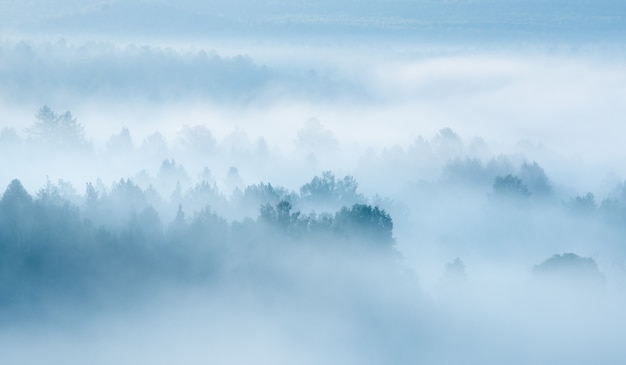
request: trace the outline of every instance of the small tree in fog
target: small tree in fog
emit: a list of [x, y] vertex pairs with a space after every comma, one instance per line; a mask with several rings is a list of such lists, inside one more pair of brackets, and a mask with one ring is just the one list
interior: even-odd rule
[[129, 129], [124, 126], [119, 133], [110, 137], [106, 145], [108, 152], [113, 153], [126, 155], [132, 152], [134, 148], [131, 135]]
[[62, 114], [55, 113], [49, 106], [44, 106], [38, 110], [35, 116], [36, 120], [34, 124], [26, 130], [29, 136], [34, 140], [48, 145], [68, 147], [83, 147], [87, 145], [84, 134], [84, 128], [68, 110]]
[[212, 154], [217, 150], [217, 142], [210, 130], [206, 126], [200, 125], [196, 125], [194, 126], [184, 126], [182, 130], [179, 133], [179, 138], [183, 147], [188, 151], [199, 156], [204, 156]]
[[473, 185], [478, 186], [482, 184], [488, 184], [493, 175], [489, 175], [482, 163], [478, 158], [466, 158], [463, 159], [457, 158], [449, 160], [446, 165], [445, 165], [441, 174], [441, 178], [443, 182], [463, 185]]
[[164, 159], [168, 154], [168, 148], [167, 143], [165, 139], [162, 134], [158, 132], [154, 132], [145, 138], [141, 145], [139, 149], [142, 155], [152, 158], [159, 159]]
[[456, 280], [460, 280], [465, 279], [465, 266], [462, 260], [457, 257], [451, 262], [445, 263], [445, 274], [447, 279]]
[[21, 142], [21, 140], [17, 133], [16, 129], [4, 127], [0, 132], [0, 147], [11, 147], [19, 145]]
[[499, 176], [494, 179], [493, 188], [494, 192], [498, 197], [517, 198], [526, 198], [531, 195], [525, 184], [523, 184], [522, 180], [516, 176], [509, 174], [505, 176]]
[[547, 196], [551, 194], [552, 188], [549, 180], [543, 168], [533, 161], [532, 164], [525, 162], [521, 165], [520, 172], [520, 177], [523, 182], [526, 183], [529, 188], [532, 192], [534, 196]]
[[573, 253], [565, 253], [560, 255], [556, 254], [533, 268], [533, 273], [539, 277], [555, 280], [571, 282], [579, 286], [593, 284], [595, 285], [604, 283], [604, 276], [600, 271], [597, 264], [593, 258], [583, 257], [577, 255]]
[[159, 187], [167, 191], [174, 191], [181, 188], [189, 183], [190, 179], [188, 173], [182, 165], [176, 163], [175, 159], [166, 159], [162, 161], [157, 177], [157, 182]]
[[226, 184], [230, 187], [234, 189], [238, 189], [242, 187], [243, 185], [243, 180], [240, 175], [239, 172], [238, 168], [231, 166], [228, 170], [225, 180], [224, 180]]
[[624, 217], [624, 212], [623, 208], [618, 200], [609, 198], [605, 198], [601, 203], [598, 208], [598, 210], [601, 214], [607, 221], [612, 223], [621, 224]]
[[594, 194], [589, 191], [586, 195], [582, 196], [578, 196], [571, 198], [568, 204], [567, 204], [571, 211], [580, 214], [591, 214], [595, 212], [597, 208], [597, 205], [595, 199]]

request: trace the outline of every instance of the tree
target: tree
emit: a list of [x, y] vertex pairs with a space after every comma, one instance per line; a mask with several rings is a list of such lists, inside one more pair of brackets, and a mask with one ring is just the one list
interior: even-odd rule
[[83, 216], [92, 222], [97, 217], [101, 203], [100, 197], [100, 193], [96, 189], [91, 182], [86, 183], [86, 188], [84, 198], [84, 205]]
[[228, 170], [227, 175], [225, 180], [224, 180], [228, 186], [236, 190], [243, 186], [243, 180], [241, 177], [237, 168], [233, 166], [231, 166]]
[[157, 177], [157, 181], [160, 187], [160, 188], [172, 191], [177, 188], [181, 188], [189, 183], [190, 179], [188, 173], [182, 165], [176, 163], [175, 159], [166, 159], [162, 161]]
[[192, 212], [202, 210], [207, 206], [218, 207], [226, 207], [228, 206], [226, 198], [222, 195], [214, 182], [210, 182], [203, 180], [188, 190], [184, 196], [183, 203], [187, 211]]
[[162, 236], [163, 230], [163, 226], [159, 216], [155, 209], [151, 206], [147, 206], [138, 213], [132, 213], [127, 232], [132, 240], [137, 241], [137, 240], [152, 244], [159, 241]]
[[171, 224], [171, 226], [176, 227], [184, 227], [186, 223], [185, 214], [183, 210], [182, 209], [182, 204], [180, 204], [179, 203], [177, 212], [175, 218]]
[[600, 284], [604, 282], [604, 277], [600, 271], [597, 264], [593, 258], [587, 258], [579, 256], [573, 253], [565, 253], [561, 255], [556, 254], [544, 261], [540, 264], [535, 266], [533, 270], [534, 274], [544, 278], [574, 283], [578, 285], [596, 284]]
[[290, 202], [284, 200], [281, 201], [275, 206], [268, 204], [261, 206], [260, 213], [260, 220], [273, 226], [286, 231], [292, 230], [295, 226], [301, 213], [298, 212], [291, 213], [292, 206]]
[[214, 212], [208, 206], [196, 213], [189, 224], [188, 234], [191, 241], [200, 247], [212, 251], [223, 248], [227, 246], [229, 235], [229, 226], [226, 220]]
[[447, 277], [451, 279], [455, 279], [456, 280], [465, 278], [465, 265], [461, 259], [457, 257], [451, 262], [445, 263], [445, 272]]
[[493, 188], [496, 195], [500, 197], [517, 198], [526, 198], [531, 195], [525, 184], [523, 184], [522, 180], [516, 176], [509, 174], [505, 176], [499, 176], [494, 179]]
[[337, 150], [339, 145], [331, 130], [325, 128], [317, 118], [310, 118], [304, 127], [298, 131], [298, 137], [297, 142], [298, 146], [306, 151], [313, 151], [311, 152], [319, 151], [332, 152]]
[[525, 161], [521, 166], [520, 173], [520, 177], [523, 182], [527, 184], [534, 196], [546, 196], [550, 195], [552, 190], [550, 182], [548, 178], [545, 173], [544, 169], [540, 166], [534, 161], [530, 164]]
[[463, 142], [459, 136], [450, 128], [444, 128], [439, 131], [437, 135], [433, 139], [432, 144], [436, 147], [439, 153], [444, 156], [457, 156], [461, 154], [463, 150]]
[[303, 200], [314, 205], [320, 205], [324, 208], [338, 208], [338, 206], [353, 205], [351, 204], [362, 203], [366, 200], [361, 194], [357, 193], [358, 185], [357, 181], [351, 175], [347, 175], [341, 180], [336, 179], [334, 175], [331, 171], [324, 171], [321, 177], [315, 176], [311, 181], [300, 188], [300, 195]]
[[316, 200], [331, 200], [334, 194], [334, 191], [336, 186], [336, 182], [334, 174], [330, 171], [325, 171], [322, 173], [322, 177], [315, 176], [310, 182], [304, 185], [300, 189], [300, 193], [302, 198], [306, 198]]
[[71, 183], [60, 178], [56, 184], [53, 183], [48, 179], [45, 186], [37, 192], [37, 200], [46, 204], [59, 205], [63, 205], [66, 203], [78, 203], [80, 199]]
[[31, 239], [34, 222], [34, 209], [33, 200], [31, 196], [24, 188], [19, 180], [13, 179], [9, 185], [3, 195], [0, 204], [0, 237], [4, 236], [2, 241], [15, 242], [20, 247], [26, 244]]
[[597, 207], [596, 201], [593, 193], [589, 192], [583, 196], [578, 196], [571, 198], [568, 204], [569, 208], [574, 212], [580, 214], [591, 214], [595, 212]]
[[489, 175], [480, 159], [476, 158], [456, 158], [448, 161], [443, 170], [441, 176], [444, 181], [450, 183], [454, 183], [462, 185], [466, 185], [470, 184], [475, 185], [487, 184], [493, 175]]
[[133, 144], [129, 129], [124, 126], [119, 133], [110, 137], [107, 143], [106, 147], [109, 152], [123, 155], [127, 155], [128, 153], [132, 152], [133, 148]]
[[247, 211], [258, 210], [258, 207], [265, 204], [275, 205], [284, 200], [285, 201], [294, 202], [296, 198], [295, 194], [290, 193], [287, 189], [279, 186], [273, 186], [270, 184], [265, 184], [262, 182], [259, 184], [248, 185], [240, 196], [239, 195], [241, 205]]
[[391, 217], [384, 210], [364, 204], [356, 204], [349, 208], [343, 207], [335, 216], [335, 226], [339, 231], [356, 238], [360, 241], [374, 243], [384, 246], [390, 246], [394, 244], [393, 233], [393, 222]]
[[210, 130], [206, 126], [200, 125], [193, 126], [184, 126], [182, 130], [179, 133], [179, 137], [184, 148], [197, 156], [206, 156], [215, 153], [217, 146], [217, 142]]
[[607, 221], [612, 222], [617, 224], [621, 224], [623, 217], [624, 212], [622, 206], [618, 200], [609, 198], [605, 198], [601, 203], [598, 210]]
[[10, 182], [2, 197], [2, 208], [9, 211], [13, 212], [23, 206], [28, 205], [32, 203], [32, 198], [25, 189], [19, 180], [15, 179]]
[[0, 146], [13, 147], [19, 145], [21, 142], [20, 138], [17, 133], [16, 129], [4, 127], [0, 132]]
[[142, 143], [140, 147], [140, 151], [143, 155], [148, 157], [155, 158], [164, 159], [168, 154], [168, 148], [167, 143], [163, 135], [158, 132], [155, 132], [146, 137], [146, 138]]
[[98, 203], [99, 194], [98, 192], [91, 182], [87, 182], [86, 185], [85, 202], [87, 207], [90, 208], [95, 207]]
[[84, 128], [68, 110], [62, 114], [56, 113], [46, 105], [39, 109], [35, 116], [36, 120], [34, 124], [26, 130], [32, 139], [42, 143], [59, 147], [83, 147], [87, 145], [84, 135]]
[[105, 223], [115, 225], [123, 224], [128, 218], [150, 206], [150, 204], [143, 190], [129, 179], [120, 179], [120, 182], [114, 184], [110, 192], [106, 197], [101, 199], [99, 206], [99, 213], [92, 218], [98, 218], [99, 223]]

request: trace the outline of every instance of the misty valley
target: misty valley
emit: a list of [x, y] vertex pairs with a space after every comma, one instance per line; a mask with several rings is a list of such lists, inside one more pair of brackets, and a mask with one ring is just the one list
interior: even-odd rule
[[626, 159], [624, 148], [626, 104], [626, 7], [623, 0], [63, 0], [0, 0], [0, 365], [172, 365], [417, 365], [626, 365]]
[[[567, 359], [568, 363], [604, 362], [596, 357], [601, 351], [610, 359], [616, 347], [588, 342], [593, 333], [612, 333], [617, 342], [624, 322], [623, 308], [626, 273], [623, 238], [626, 213], [626, 186], [618, 180], [602, 198], [590, 193], [571, 195], [571, 186], [550, 177], [537, 161], [529, 161], [520, 153], [493, 153], [481, 137], [467, 142], [450, 128], [441, 129], [431, 138], [418, 137], [407, 150], [396, 147], [378, 152], [364, 151], [354, 171], [367, 183], [368, 178], [389, 183], [378, 191], [364, 195], [354, 175], [338, 176], [327, 170], [303, 180], [299, 187], [283, 187], [281, 181], [245, 183], [246, 169], [271, 163], [284, 168], [291, 165], [287, 156], [277, 157], [265, 143], [219, 142], [205, 125], [185, 126], [170, 144], [159, 132], [153, 132], [136, 148], [128, 127], [110, 136], [103, 149], [94, 147], [72, 112], [58, 113], [45, 105], [35, 113], [34, 122], [22, 132], [5, 127], [0, 134], [0, 152], [16, 166], [1, 173], [8, 183], [0, 201], [0, 319], [11, 335], [0, 335], [13, 357], [22, 349], [21, 337], [36, 327], [38, 334], [52, 332], [57, 343], [36, 343], [48, 337], [34, 338], [37, 348], [52, 359], [65, 359], [66, 347], [78, 343], [88, 351], [72, 352], [72, 362], [108, 363], [146, 356], [140, 338], [169, 350], [149, 362], [169, 363], [189, 354], [186, 362], [271, 363], [455, 363], [461, 355], [466, 363], [530, 363]], [[309, 120], [298, 134], [303, 148], [312, 144], [334, 146], [335, 136], [317, 120]], [[44, 171], [51, 163], [55, 171], [70, 171], [68, 178], [50, 179], [30, 192], [14, 172]], [[234, 153], [247, 156], [242, 167], [223, 165]], [[306, 155], [311, 173], [320, 165], [314, 151]], [[115, 177], [115, 166], [123, 161], [129, 174]], [[104, 345], [123, 350], [99, 352]], [[79, 179], [105, 172], [90, 182]], [[25, 358], [25, 363], [36, 362], [39, 355]]]

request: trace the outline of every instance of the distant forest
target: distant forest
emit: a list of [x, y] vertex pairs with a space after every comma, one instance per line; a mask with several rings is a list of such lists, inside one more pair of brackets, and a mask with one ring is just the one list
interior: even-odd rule
[[[396, 214], [416, 240], [456, 235], [469, 240], [516, 240], [537, 241], [542, 234], [539, 228], [532, 230], [537, 207], [554, 209], [569, 222], [562, 227], [578, 227], [580, 221], [600, 221], [620, 231], [626, 217], [625, 188], [598, 204], [591, 193], [560, 201], [551, 181], [538, 163], [523, 161], [517, 169], [501, 157], [485, 162], [473, 157], [448, 159], [437, 182], [419, 182], [409, 186], [412, 191], [404, 201], [378, 197], [369, 198], [358, 192], [358, 182], [351, 174], [339, 179], [330, 170], [314, 177], [297, 191], [263, 182], [234, 189], [230, 197], [221, 192], [207, 170], [196, 184], [191, 184], [183, 166], [170, 159], [163, 160], [158, 175], [143, 188], [131, 178], [121, 178], [108, 187], [100, 180], [86, 183], [83, 195], [67, 181], [50, 182], [34, 193], [29, 193], [18, 178], [10, 182], [0, 202], [0, 308], [25, 310], [53, 298], [85, 301], [107, 291], [135, 291], [161, 281], [219, 282], [233, 276], [253, 277], [276, 269], [276, 262], [293, 261], [300, 251], [323, 255], [332, 263], [332, 257], [379, 257], [396, 268], [399, 256], [391, 213]], [[83, 151], [90, 149], [82, 127], [70, 113], [58, 114], [46, 106], [38, 111], [35, 124], [26, 131], [30, 138], [23, 143], [14, 131], [4, 129], [0, 146], [6, 151], [26, 143], [54, 150], [65, 149]], [[469, 200], [463, 201], [474, 210], [459, 216], [457, 196], [466, 199], [475, 193], [459, 192], [468, 190], [485, 194], [489, 206], [475, 205]], [[458, 148], [460, 139], [453, 131], [444, 128], [437, 137], [446, 148]], [[128, 144], [123, 133], [109, 142], [112, 149], [123, 150]], [[439, 222], [432, 219], [443, 211], [449, 216]], [[566, 262], [586, 262], [573, 256], [564, 256]], [[229, 170], [229, 178], [238, 179], [237, 168]], [[469, 217], [475, 220], [476, 232], [466, 223]], [[453, 265], [456, 270], [463, 265], [459, 260]], [[156, 189], [150, 182], [167, 188]]]

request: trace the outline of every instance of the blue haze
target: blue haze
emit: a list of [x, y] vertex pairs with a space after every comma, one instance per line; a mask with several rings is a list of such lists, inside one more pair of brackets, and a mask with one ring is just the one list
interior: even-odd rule
[[626, 105], [626, 7], [620, 1], [458, 0], [270, 1], [0, 0], [0, 360], [17, 364], [207, 364], [617, 364], [626, 362], [623, 340], [626, 275], [626, 157], [621, 151]]

